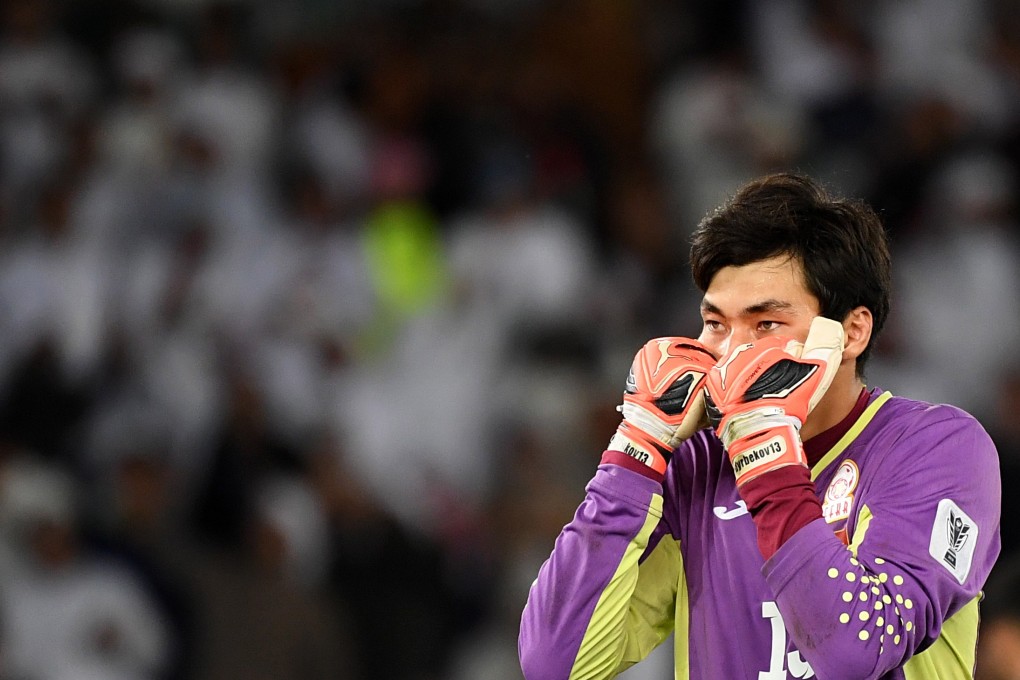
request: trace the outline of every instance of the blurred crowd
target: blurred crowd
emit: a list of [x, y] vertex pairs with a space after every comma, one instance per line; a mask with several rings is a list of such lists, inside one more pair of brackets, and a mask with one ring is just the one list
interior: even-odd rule
[[1020, 678], [1020, 579], [1009, 558], [1020, 548], [1019, 500], [1009, 493], [1020, 473], [1020, 210], [1020, 5], [1010, 0], [634, 0], [4, 0], [0, 41], [0, 680], [366, 679], [450, 680], [519, 678], [515, 635], [527, 588], [579, 500], [619, 416], [614, 410], [632, 354], [649, 336], [699, 334], [698, 301], [686, 264], [688, 237], [699, 218], [747, 179], [772, 170], [801, 169], [879, 209], [893, 240], [896, 285], [891, 316], [866, 380], [903, 395], [960, 405], [979, 417], [999, 443], [1004, 478], [1003, 565], [989, 589], [979, 678]]

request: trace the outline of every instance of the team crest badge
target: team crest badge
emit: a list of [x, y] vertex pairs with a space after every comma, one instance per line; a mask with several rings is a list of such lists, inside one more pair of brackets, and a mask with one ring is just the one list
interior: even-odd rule
[[851, 460], [845, 460], [835, 474], [826, 491], [823, 499], [822, 508], [823, 515], [827, 523], [832, 523], [845, 520], [850, 516], [851, 508], [859, 479], [859, 470], [857, 464]]

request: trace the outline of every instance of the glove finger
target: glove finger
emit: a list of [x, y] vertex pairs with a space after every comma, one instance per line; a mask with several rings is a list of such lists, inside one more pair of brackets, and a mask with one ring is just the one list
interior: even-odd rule
[[678, 428], [675, 437], [676, 445], [692, 436], [697, 431], [709, 425], [705, 404], [705, 393], [704, 389], [698, 389], [689, 406], [686, 416]]
[[841, 355], [844, 348], [844, 332], [842, 324], [834, 320], [819, 316], [813, 319], [800, 356], [806, 359], [820, 359], [828, 362], [837, 355]]
[[809, 413], [825, 393], [832, 381], [840, 365], [844, 346], [844, 331], [842, 326], [839, 322], [819, 316], [813, 319], [800, 355], [802, 359], [818, 361], [823, 364], [823, 373], [819, 387], [812, 396], [808, 405]]

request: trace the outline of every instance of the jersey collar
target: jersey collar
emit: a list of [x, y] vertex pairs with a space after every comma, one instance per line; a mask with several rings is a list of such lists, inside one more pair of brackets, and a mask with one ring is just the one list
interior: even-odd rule
[[814, 467], [825, 455], [850, 429], [867, 407], [871, 394], [867, 388], [862, 388], [861, 392], [852, 409], [840, 422], [805, 441], [804, 448], [809, 467]]

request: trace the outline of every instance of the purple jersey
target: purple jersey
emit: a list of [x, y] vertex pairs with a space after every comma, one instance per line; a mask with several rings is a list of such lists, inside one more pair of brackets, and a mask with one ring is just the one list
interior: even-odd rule
[[818, 677], [827, 680], [866, 678], [971, 678], [973, 674], [980, 592], [999, 552], [1000, 481], [997, 454], [989, 437], [975, 419], [956, 408], [893, 397], [875, 390], [863, 414], [811, 470], [824, 517], [804, 526], [766, 563], [757, 549], [756, 528], [737, 492], [733, 471], [718, 439], [708, 429], [698, 433], [674, 454], [663, 485], [615, 465], [600, 465], [573, 520], [564, 528], [532, 588], [522, 618], [519, 647], [527, 679], [610, 678], [643, 658], [671, 634], [675, 637], [676, 678], [771, 680]]

